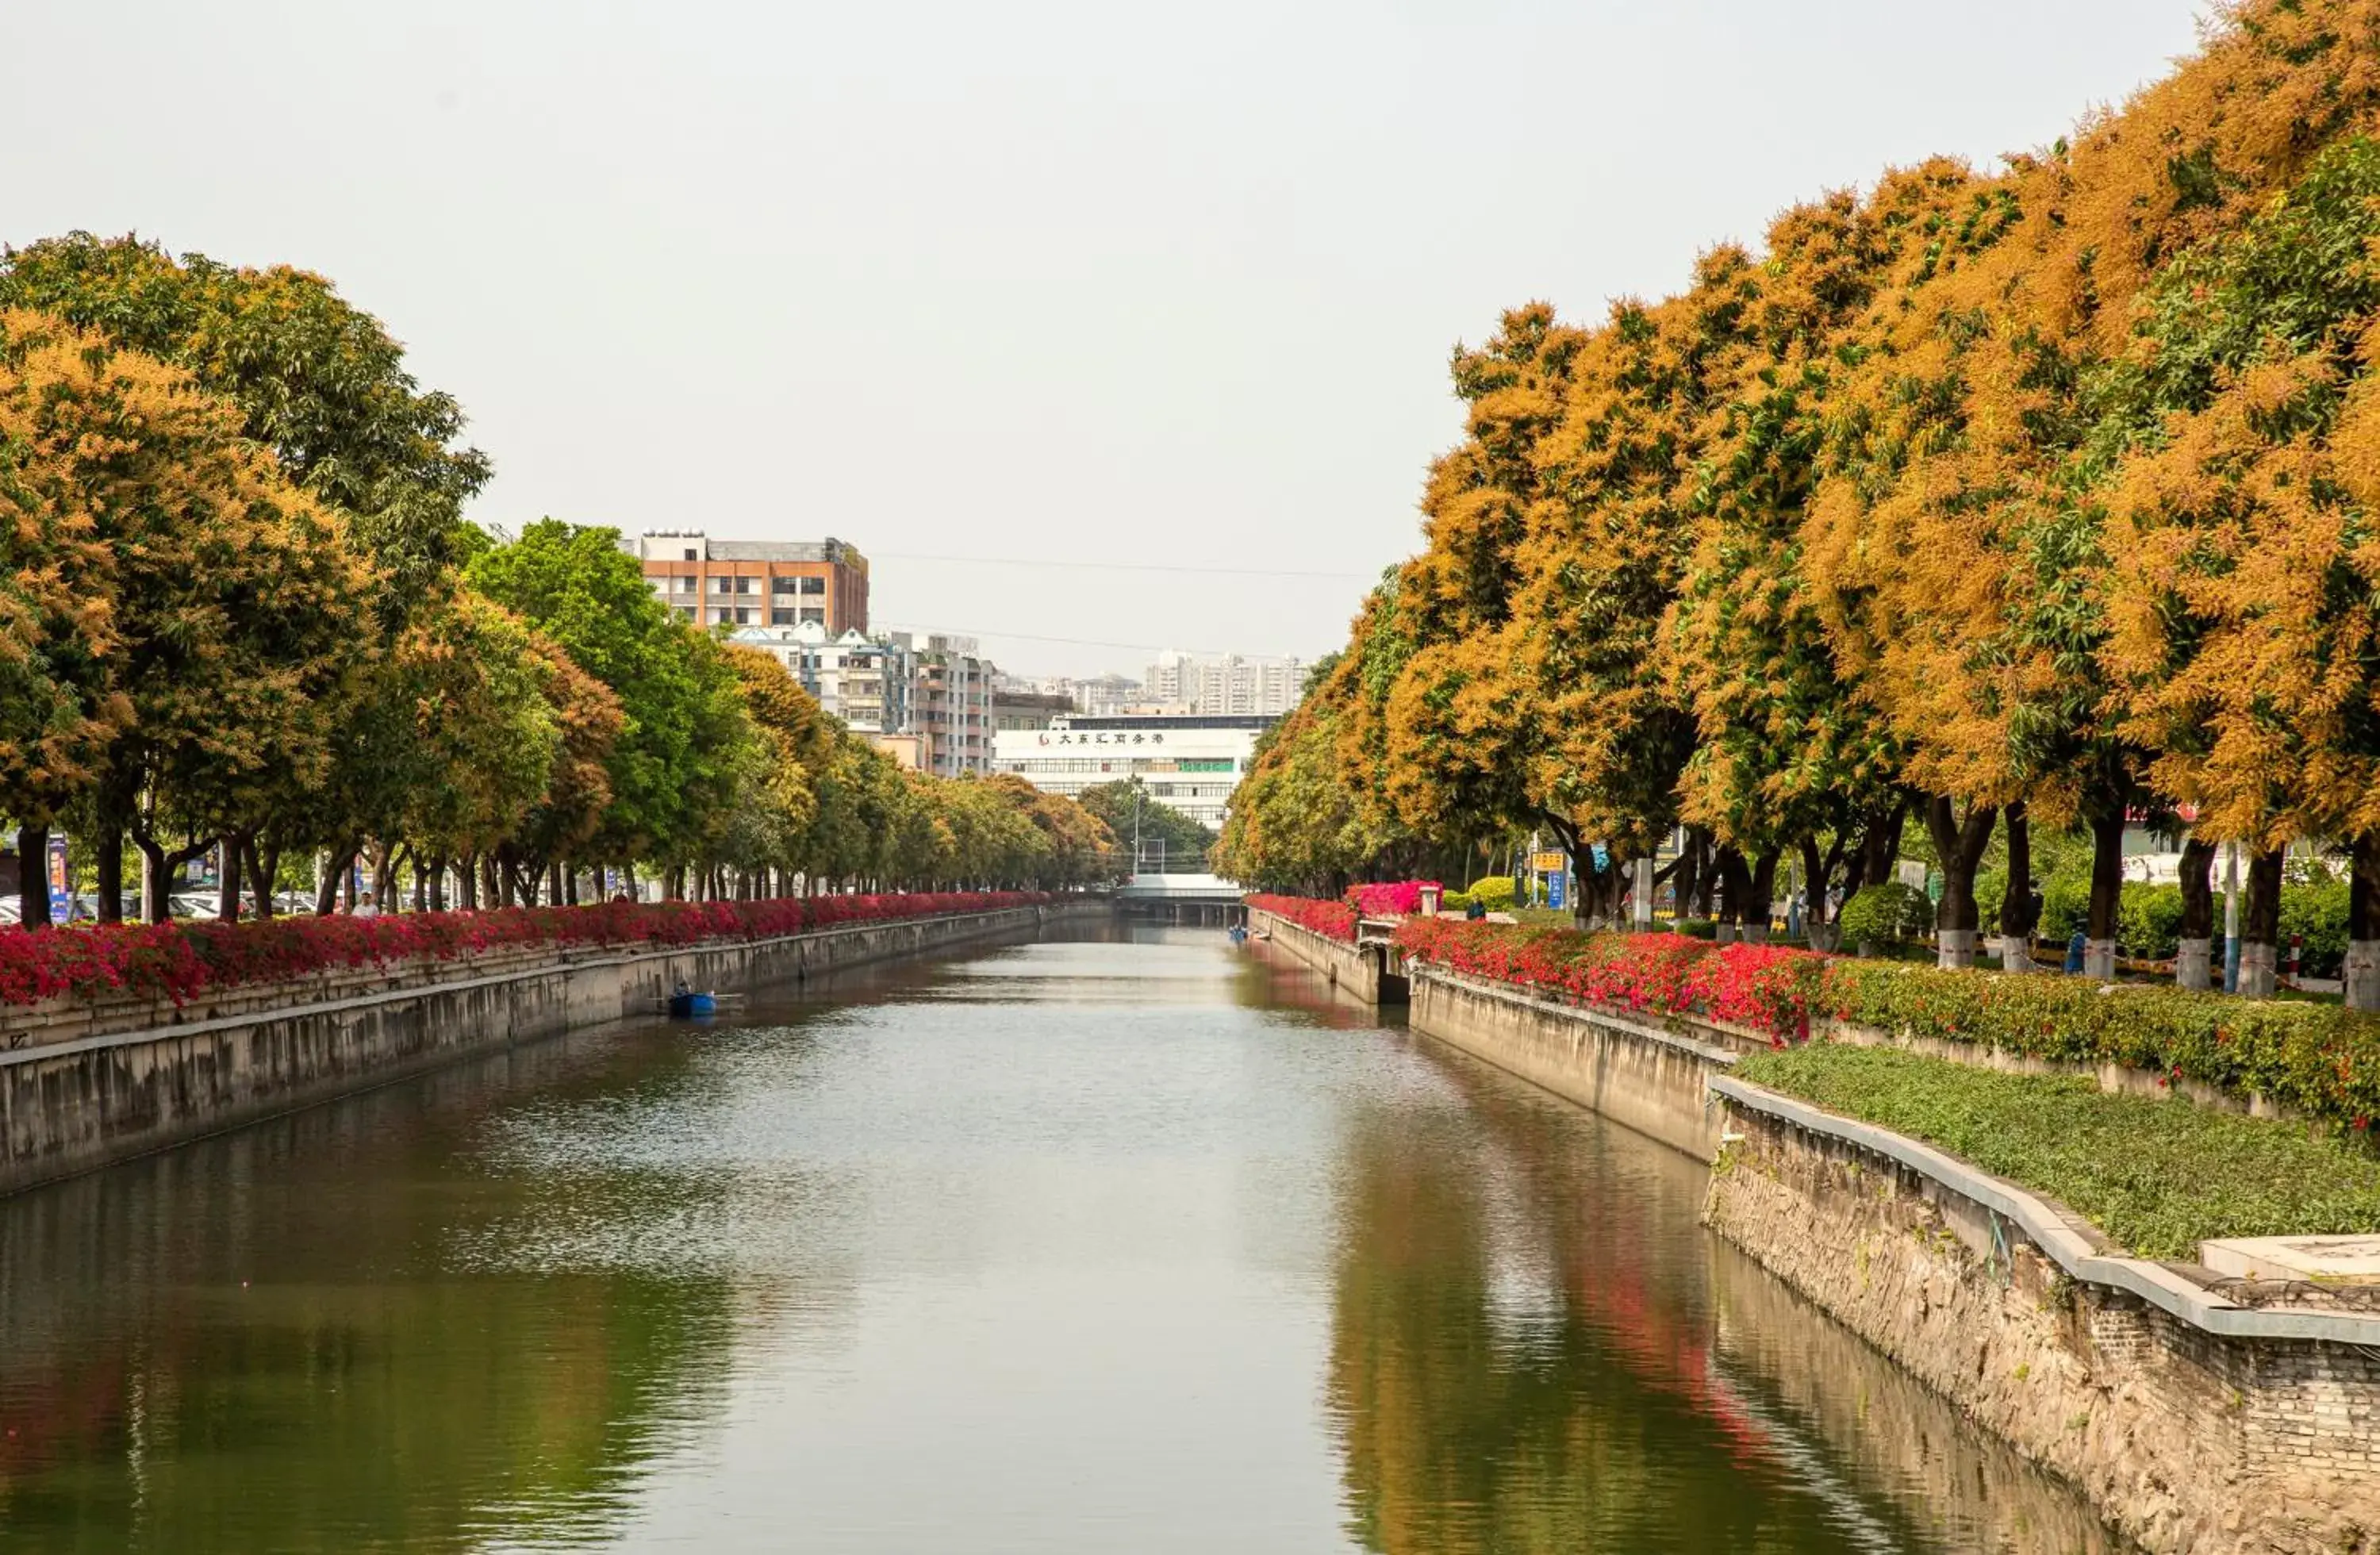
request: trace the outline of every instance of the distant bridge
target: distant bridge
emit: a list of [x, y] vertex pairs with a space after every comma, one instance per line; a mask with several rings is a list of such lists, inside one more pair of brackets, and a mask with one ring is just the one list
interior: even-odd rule
[[1245, 915], [1243, 888], [1237, 883], [1209, 873], [1136, 873], [1116, 889], [1115, 897], [1127, 912], [1173, 922], [1223, 925], [1243, 922]]

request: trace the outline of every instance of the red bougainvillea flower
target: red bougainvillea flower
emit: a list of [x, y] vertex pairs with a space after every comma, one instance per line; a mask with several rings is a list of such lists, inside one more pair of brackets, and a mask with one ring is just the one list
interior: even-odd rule
[[773, 938], [838, 924], [919, 917], [1038, 905], [1053, 899], [1040, 893], [915, 893], [736, 902], [632, 904], [354, 917], [298, 917], [229, 923], [208, 921], [0, 930], [0, 1003], [29, 1005], [63, 995], [118, 990], [170, 1000], [177, 1006], [215, 989], [292, 980], [334, 968], [445, 960], [512, 946], [641, 947]]

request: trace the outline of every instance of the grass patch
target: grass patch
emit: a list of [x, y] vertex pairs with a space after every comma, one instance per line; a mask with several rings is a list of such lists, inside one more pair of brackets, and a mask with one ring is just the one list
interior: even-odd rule
[[2380, 1163], [2351, 1142], [2312, 1135], [2305, 1125], [2206, 1111], [2185, 1100], [2104, 1094], [2088, 1078], [2004, 1075], [1893, 1049], [1821, 1042], [1745, 1057], [1736, 1072], [1743, 1078], [1924, 1141], [2072, 1209], [2141, 1257], [2194, 1260], [2199, 1242], [2209, 1238], [2380, 1232]]

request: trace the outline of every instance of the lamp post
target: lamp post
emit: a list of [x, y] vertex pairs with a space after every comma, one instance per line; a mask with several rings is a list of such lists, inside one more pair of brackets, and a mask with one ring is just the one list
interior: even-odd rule
[[2227, 847], [2226, 887], [2226, 957], [2223, 987], [2226, 992], [2237, 992], [2240, 958], [2240, 844], [2234, 840]]

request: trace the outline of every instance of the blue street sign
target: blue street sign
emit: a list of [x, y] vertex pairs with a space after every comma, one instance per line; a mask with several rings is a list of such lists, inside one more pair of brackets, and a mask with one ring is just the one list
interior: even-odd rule
[[1555, 871], [1548, 877], [1548, 890], [1547, 905], [1552, 909], [1560, 909], [1565, 906], [1567, 871]]

